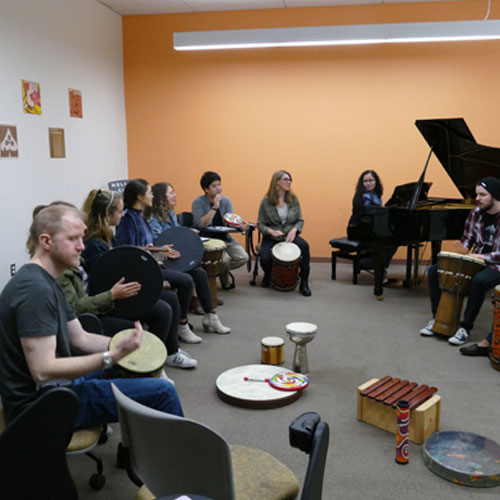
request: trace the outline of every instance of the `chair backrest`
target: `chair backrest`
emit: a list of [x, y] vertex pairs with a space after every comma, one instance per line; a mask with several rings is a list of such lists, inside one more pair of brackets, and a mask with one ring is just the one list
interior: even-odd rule
[[329, 443], [329, 426], [326, 422], [322, 422], [320, 416], [315, 412], [305, 412], [298, 417], [289, 425], [290, 445], [310, 455], [306, 474], [303, 485], [301, 496], [301, 500], [321, 500], [323, 484], [324, 473]]
[[75, 418], [77, 414], [79, 402], [74, 392], [66, 388], [58, 387], [46, 391], [10, 423], [0, 435], [0, 481], [1, 497], [6, 499], [27, 500], [76, 500], [78, 495], [75, 485], [69, 471], [66, 459], [66, 447], [71, 438]]
[[124, 190], [126, 185], [129, 181], [126, 179], [123, 180], [119, 180], [109, 181], [108, 184], [108, 189], [112, 191], [116, 191], [122, 194]]
[[216, 500], [235, 500], [231, 455], [229, 446], [219, 434], [200, 423], [151, 409], [132, 400], [123, 394], [113, 383], [113, 391], [117, 401], [123, 444], [128, 450], [133, 468], [156, 497], [186, 493], [203, 495]]
[[101, 322], [98, 317], [94, 314], [90, 313], [82, 313], [78, 315], [78, 319], [81, 325], [87, 332], [96, 333], [103, 335], [104, 334]]
[[191, 228], [193, 227], [193, 216], [192, 212], [182, 212], [176, 215], [180, 225]]

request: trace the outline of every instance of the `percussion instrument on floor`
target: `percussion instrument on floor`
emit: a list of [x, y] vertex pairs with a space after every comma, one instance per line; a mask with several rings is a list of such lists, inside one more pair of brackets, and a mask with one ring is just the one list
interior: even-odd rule
[[[257, 409], [277, 408], [291, 403], [298, 399], [303, 391], [299, 390], [288, 391], [275, 389], [270, 384], [265, 382], [265, 380], [281, 374], [285, 377], [289, 370], [281, 367], [259, 364], [261, 365], [247, 365], [233, 368], [226, 371], [219, 375], [216, 381], [216, 390], [220, 399], [232, 405], [248, 408]], [[251, 379], [260, 379], [258, 382]]]
[[286, 325], [286, 331], [291, 341], [295, 343], [295, 349], [293, 361], [292, 370], [304, 374], [309, 374], [309, 369], [306, 345], [313, 340], [317, 332], [318, 327], [314, 324], [305, 322], [294, 322]]
[[[153, 334], [147, 331], [143, 331], [142, 341], [140, 347], [120, 360], [110, 370], [113, 378], [160, 377], [167, 358], [167, 351], [164, 342], [159, 338]], [[133, 333], [135, 329], [127, 329], [119, 332], [112, 337], [109, 346], [111, 350], [114, 347], [122, 340]]]
[[275, 336], [269, 336], [261, 339], [261, 363], [266, 364], [275, 365], [279, 365], [283, 364], [284, 360], [284, 341], [282, 338]]
[[203, 246], [204, 252], [201, 264], [207, 274], [210, 288], [213, 306], [216, 307], [217, 303], [216, 278], [220, 273], [221, 269], [223, 252], [226, 247], [224, 241], [218, 239], [210, 238], [206, 241], [203, 241]]
[[198, 234], [186, 227], [181, 226], [177, 226], [168, 229], [161, 233], [154, 241], [154, 247], [160, 247], [171, 243], [174, 249], [180, 253], [180, 257], [176, 259], [172, 259], [168, 258], [162, 262], [163, 267], [168, 270], [187, 272], [192, 270], [200, 264], [203, 254], [203, 245]]
[[275, 289], [283, 291], [290, 291], [295, 289], [298, 279], [299, 265], [301, 254], [300, 248], [294, 243], [281, 242], [274, 245], [272, 249], [272, 256], [273, 264], [271, 274], [271, 284]]
[[159, 298], [163, 288], [163, 280], [160, 267], [150, 253], [133, 246], [119, 246], [111, 249], [99, 257], [89, 273], [89, 294], [93, 295], [110, 290], [123, 276], [126, 282], [138, 281], [141, 285], [141, 289], [137, 295], [124, 299], [114, 300], [114, 308], [109, 313], [110, 315], [135, 320], [149, 311]]
[[374, 378], [358, 387], [357, 402], [357, 419], [396, 434], [397, 421], [396, 414], [396, 406], [399, 400], [408, 401], [410, 410], [409, 439], [415, 443], [420, 444], [433, 432], [439, 430], [440, 412], [440, 396], [435, 394], [438, 389], [424, 384], [420, 385], [417, 383], [386, 376], [381, 379]]
[[500, 284], [494, 288], [494, 314], [492, 332], [491, 350], [490, 355], [490, 360], [491, 366], [495, 369], [500, 371]]
[[439, 283], [441, 291], [441, 296], [434, 324], [433, 331], [440, 334], [448, 336], [453, 336], [457, 329], [462, 309], [464, 297], [468, 294], [472, 278], [485, 267], [484, 261], [478, 258], [451, 252], [441, 252], [438, 254], [439, 276]]
[[424, 444], [423, 451], [424, 462], [429, 469], [437, 475], [456, 484], [477, 488], [492, 487], [500, 485], [500, 445], [494, 441], [482, 436], [466, 432], [449, 431], [445, 432], [437, 432], [428, 437]]

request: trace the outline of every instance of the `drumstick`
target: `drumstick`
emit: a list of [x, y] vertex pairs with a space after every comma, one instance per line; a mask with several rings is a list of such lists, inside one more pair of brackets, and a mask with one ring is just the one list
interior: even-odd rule
[[249, 377], [244, 377], [244, 381], [261, 382], [269, 382], [269, 380], [268, 378], [264, 379], [261, 379]]

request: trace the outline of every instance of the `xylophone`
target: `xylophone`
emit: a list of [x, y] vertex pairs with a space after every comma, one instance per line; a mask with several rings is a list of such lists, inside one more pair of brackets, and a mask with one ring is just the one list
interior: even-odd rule
[[393, 433], [396, 433], [396, 405], [399, 400], [407, 400], [410, 404], [410, 416], [409, 439], [415, 443], [420, 444], [433, 432], [439, 430], [440, 408], [440, 396], [436, 395], [437, 388], [391, 377], [387, 375], [381, 379], [371, 379], [358, 387], [357, 406], [357, 419]]

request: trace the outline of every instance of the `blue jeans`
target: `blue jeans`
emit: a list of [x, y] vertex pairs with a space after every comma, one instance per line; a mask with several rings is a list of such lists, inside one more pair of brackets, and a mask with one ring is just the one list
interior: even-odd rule
[[118, 413], [115, 399], [112, 392], [111, 383], [115, 384], [123, 393], [135, 401], [151, 408], [178, 416], [183, 416], [183, 410], [175, 387], [169, 382], [163, 379], [151, 377], [143, 378], [131, 378], [101, 379], [102, 371], [97, 371], [76, 379], [72, 382], [72, 388], [79, 398], [80, 402], [79, 412], [75, 421], [75, 427], [89, 427], [118, 421]]

